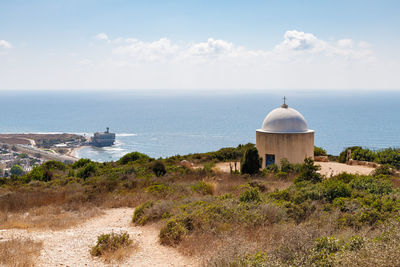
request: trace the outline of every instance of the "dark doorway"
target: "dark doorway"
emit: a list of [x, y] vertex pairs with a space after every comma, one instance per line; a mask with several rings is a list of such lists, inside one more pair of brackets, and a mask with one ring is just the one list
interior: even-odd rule
[[266, 154], [266, 165], [264, 166], [267, 166], [275, 163], [275, 155], [273, 154]]

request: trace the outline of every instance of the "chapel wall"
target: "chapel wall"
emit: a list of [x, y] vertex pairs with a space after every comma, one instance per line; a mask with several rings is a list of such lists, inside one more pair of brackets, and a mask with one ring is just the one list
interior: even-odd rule
[[275, 163], [280, 167], [280, 162], [282, 158], [287, 158], [290, 163], [303, 163], [305, 158], [309, 157], [314, 158], [314, 132], [300, 133], [272, 133], [257, 131], [256, 134], [256, 146], [258, 150], [259, 155], [262, 159], [262, 168], [265, 168], [266, 157], [264, 156], [267, 154], [271, 154], [275, 155]]

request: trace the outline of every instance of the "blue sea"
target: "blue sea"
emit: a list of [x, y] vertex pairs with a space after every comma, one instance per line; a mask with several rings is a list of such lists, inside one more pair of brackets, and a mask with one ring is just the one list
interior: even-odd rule
[[116, 90], [98, 91], [0, 91], [0, 133], [46, 133], [57, 132], [80, 133], [90, 135], [97, 131], [104, 131], [106, 127], [117, 134], [116, 145], [105, 148], [82, 148], [77, 156], [98, 161], [107, 161], [116, 160], [126, 153], [133, 151], [139, 151], [156, 158], [189, 153], [213, 151], [222, 148], [255, 141], [255, 130], [260, 128], [265, 116], [273, 109], [281, 105], [283, 96], [287, 97], [289, 106], [295, 108], [306, 118], [309, 128], [315, 130], [315, 145], [323, 147], [331, 154], [337, 154], [348, 146], [358, 145], [376, 150], [388, 147], [400, 147], [400, 92], [379, 90], [373, 91], [334, 91], [322, 90], [285, 91], [281, 90], [260, 92], [247, 90], [225, 91], [192, 91], [154, 90], [120, 91]]

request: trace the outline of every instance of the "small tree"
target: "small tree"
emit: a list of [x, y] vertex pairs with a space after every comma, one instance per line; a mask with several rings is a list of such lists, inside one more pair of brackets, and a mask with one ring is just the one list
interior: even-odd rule
[[321, 182], [322, 180], [322, 175], [317, 172], [320, 168], [320, 166], [314, 165], [314, 160], [311, 158], [305, 158], [304, 163], [302, 167], [302, 169], [298, 177], [295, 182], [306, 181], [310, 181], [314, 183]]
[[24, 172], [23, 168], [19, 165], [15, 165], [11, 167], [10, 172], [12, 175], [21, 176], [25, 173]]
[[159, 177], [165, 175], [167, 171], [166, 172], [165, 164], [164, 166], [163, 162], [156, 160], [158, 161], [155, 161], [152, 165], [152, 170], [157, 177]]
[[251, 147], [245, 151], [241, 161], [241, 173], [253, 175], [259, 172], [259, 170], [261, 167], [261, 159], [258, 154], [258, 151], [256, 147]]

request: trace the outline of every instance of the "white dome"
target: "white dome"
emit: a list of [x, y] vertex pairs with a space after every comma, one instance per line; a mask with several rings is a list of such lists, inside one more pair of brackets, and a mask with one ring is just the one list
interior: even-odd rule
[[283, 107], [277, 108], [271, 111], [266, 117], [263, 122], [261, 130], [266, 132], [281, 133], [303, 133], [309, 131], [307, 124], [303, 116], [296, 110], [283, 105]]

